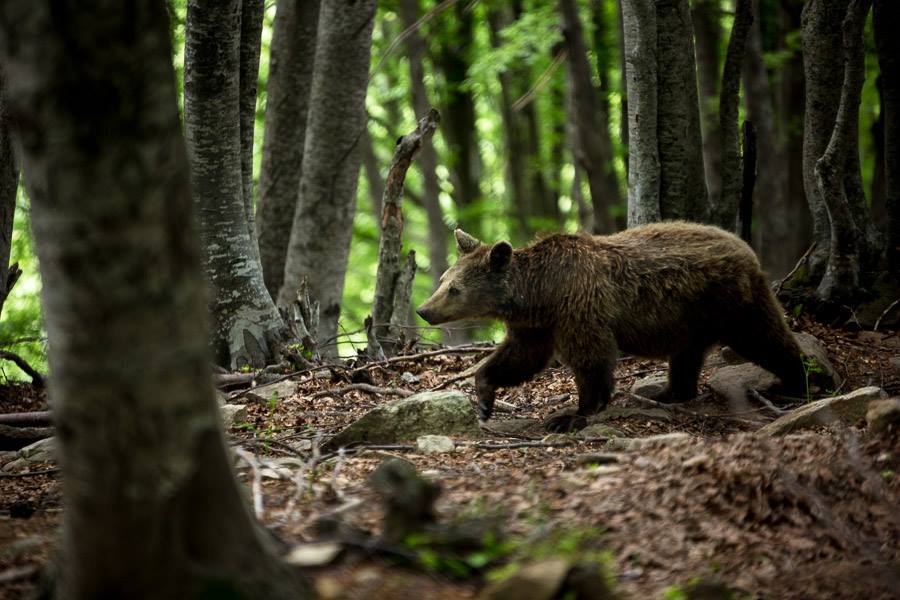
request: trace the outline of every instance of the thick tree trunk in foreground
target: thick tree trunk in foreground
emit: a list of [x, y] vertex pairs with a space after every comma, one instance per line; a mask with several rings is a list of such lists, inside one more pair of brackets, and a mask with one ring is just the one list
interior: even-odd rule
[[894, 273], [900, 272], [900, 40], [896, 28], [900, 18], [900, 4], [894, 0], [875, 0], [874, 19], [876, 45], [882, 80], [882, 95], [884, 107], [884, 152], [885, 174], [885, 205], [887, 216], [887, 236], [888, 257]]
[[720, 169], [719, 180], [714, 192], [710, 192], [712, 222], [726, 230], [734, 231], [742, 189], [742, 163], [738, 121], [738, 110], [740, 98], [741, 69], [744, 58], [747, 40], [753, 20], [752, 0], [736, 0], [735, 16], [724, 63], [719, 109], [719, 136], [720, 152], [719, 165]]
[[216, 363], [234, 368], [246, 365], [260, 367], [276, 361], [277, 346], [288, 336], [285, 325], [264, 285], [255, 242], [247, 222], [246, 185], [244, 170], [246, 140], [242, 132], [241, 108], [250, 102], [241, 95], [242, 2], [231, 0], [224, 4], [200, 0], [189, 0], [187, 15], [185, 51], [185, 132], [188, 145], [206, 274], [212, 288], [210, 302], [213, 324], [212, 338]]
[[19, 177], [19, 165], [13, 151], [11, 136], [12, 125], [7, 105], [5, 74], [0, 66], [0, 312], [10, 292], [22, 273], [17, 264], [9, 265]]
[[[815, 175], [820, 194], [825, 204], [830, 222], [830, 253], [827, 268], [817, 290], [818, 296], [824, 300], [843, 304], [851, 302], [859, 292], [860, 277], [865, 246], [865, 225], [860, 215], [855, 215], [847, 184], [847, 179], [853, 177], [851, 170], [855, 168], [858, 177], [858, 128], [860, 99], [865, 76], [863, 30], [872, 0], [851, 0], [843, 22], [843, 82], [840, 94], [840, 101], [833, 130], [824, 154], [815, 164]], [[857, 153], [857, 160], [852, 160], [851, 153]]]
[[432, 108], [418, 123], [416, 129], [398, 140], [387, 177], [382, 205], [381, 231], [375, 289], [372, 313], [372, 323], [369, 329], [369, 353], [374, 358], [375, 349], [380, 347], [388, 357], [394, 353], [402, 330], [396, 325], [407, 322], [405, 317], [410, 313], [410, 298], [406, 287], [411, 283], [416, 267], [413, 251], [405, 266], [401, 264], [401, 255], [403, 224], [402, 197], [405, 178], [408, 170], [416, 156], [432, 137], [440, 121], [440, 115]]
[[840, 100], [843, 77], [843, 69], [837, 67], [843, 64], [841, 25], [846, 14], [849, 0], [809, 0], [804, 6], [802, 17], [803, 51], [806, 88], [806, 106], [804, 123], [803, 172], [805, 194], [813, 222], [813, 237], [816, 247], [810, 257], [809, 270], [810, 283], [814, 284], [820, 280], [828, 263], [831, 229], [827, 208], [816, 181], [815, 164], [823, 155], [831, 137]]
[[722, 143], [719, 123], [720, 79], [720, 49], [722, 37], [721, 16], [721, 2], [717, 0], [693, 0], [691, 8], [691, 19], [696, 39], [696, 57], [699, 88], [699, 102], [703, 143], [703, 155], [709, 198], [719, 198], [722, 175], [721, 153]]
[[753, 203], [759, 226], [755, 241], [755, 246], [764, 268], [774, 277], [781, 277], [789, 271], [796, 259], [791, 250], [795, 245], [794, 221], [790, 219], [786, 198], [787, 175], [782, 151], [778, 144], [776, 133], [772, 91], [763, 57], [759, 19], [759, 0], [753, 2], [754, 20], [749, 34], [743, 72], [748, 119], [756, 126], [758, 151], [758, 174]]
[[[422, 175], [423, 187], [422, 196], [427, 215], [429, 236], [429, 251], [428, 258], [433, 290], [439, 286], [439, 280], [448, 267], [447, 248], [448, 228], [444, 223], [443, 211], [439, 202], [440, 185], [437, 173], [438, 157], [431, 139], [424, 142], [417, 162]], [[427, 52], [425, 41], [417, 28], [409, 34], [406, 41], [407, 55], [409, 63], [412, 104], [417, 118], [425, 117], [431, 105], [425, 85], [425, 74], [424, 63]], [[421, 10], [418, 0], [401, 0], [399, 4], [400, 13], [405, 27], [410, 28], [421, 16]]]
[[574, 0], [560, 0], [560, 10], [564, 36], [568, 53], [568, 61], [573, 107], [575, 111], [575, 155], [578, 163], [587, 174], [593, 208], [593, 232], [598, 234], [614, 232], [616, 227], [609, 208], [619, 203], [620, 195], [618, 182], [613, 163], [613, 155], [608, 126], [608, 115], [601, 110], [601, 105], [591, 79], [591, 71], [581, 25]]
[[628, 96], [629, 159], [628, 212], [628, 226], [632, 227], [660, 220], [660, 162], [657, 132], [657, 104], [658, 100], [656, 55], [657, 51], [657, 21], [654, 0], [622, 0], [621, 5], [623, 18], [624, 42], [626, 61], [626, 88]]
[[260, 258], [266, 287], [275, 299], [283, 283], [287, 248], [298, 199], [315, 52], [320, 0], [279, 0], [277, 8], [271, 45], [264, 136], [256, 218]]
[[90, 10], [82, 3], [42, 2], [2, 4], [2, 46], [11, 84], [9, 93], [20, 140], [43, 284], [42, 297], [49, 342], [52, 402], [59, 439], [64, 501], [61, 567], [56, 596], [74, 599], [113, 598], [237, 597], [302, 598], [309, 595], [293, 570], [280, 563], [273, 542], [253, 520], [231, 470], [210, 381], [205, 297], [193, 223], [188, 168], [177, 108], [166, 11], [163, 3], [94, 3]]
[[336, 335], [349, 253], [361, 157], [360, 139], [366, 126], [365, 101], [376, 0], [360, 0], [351, 4], [326, 2], [321, 5], [315, 63], [309, 105], [312, 109], [308, 116], [299, 199], [288, 247], [283, 285], [278, 295], [278, 305], [287, 306], [293, 301], [304, 279], [309, 282], [310, 294], [320, 305], [319, 340], [331, 339]]

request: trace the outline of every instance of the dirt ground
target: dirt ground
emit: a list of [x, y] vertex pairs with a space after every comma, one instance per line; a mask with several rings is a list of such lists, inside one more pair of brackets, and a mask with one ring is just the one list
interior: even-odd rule
[[[610, 454], [602, 441], [584, 441], [574, 436], [557, 437], [552, 445], [498, 449], [487, 446], [539, 442], [546, 435], [538, 426], [510, 437], [489, 433], [481, 445], [460, 445], [455, 452], [424, 456], [406, 448], [371, 450], [310, 460], [320, 440], [391, 397], [357, 390], [335, 393], [345, 382], [306, 376], [293, 396], [275, 403], [249, 402], [246, 426], [231, 429], [229, 441], [280, 465], [265, 471], [261, 482], [262, 520], [288, 546], [317, 539], [322, 516], [337, 517], [349, 528], [377, 533], [383, 512], [366, 479], [385, 457], [401, 456], [443, 489], [436, 508], [441, 522], [480, 516], [501, 522], [508, 545], [497, 548], [489, 563], [461, 574], [426, 561], [404, 566], [378, 552], [346, 551], [342, 558], [308, 571], [323, 598], [393, 599], [405, 596], [442, 599], [476, 597], [487, 582], [515, 565], [548, 555], [561, 555], [576, 562], [587, 558], [602, 562], [620, 598], [679, 598], [677, 589], [697, 581], [721, 581], [746, 598], [900, 598], [900, 438], [895, 434], [869, 436], [862, 423], [779, 438], [758, 437], [751, 432], [773, 418], [765, 408], [749, 401], [746, 407], [728, 406], [707, 392], [663, 418], [625, 417], [607, 422], [631, 438], [685, 431], [690, 437]], [[0, 598], [17, 598], [33, 588], [40, 569], [53, 554], [61, 510], [57, 473], [0, 478]], [[895, 334], [839, 331], [802, 319], [791, 324], [820, 338], [844, 383], [841, 392], [872, 384], [900, 395], [900, 337]], [[457, 376], [484, 356], [484, 352], [435, 356], [368, 369], [372, 385], [423, 391], [455, 378], [447, 387], [472, 394], [471, 383]], [[557, 366], [521, 387], [501, 392], [498, 398], [512, 406], [494, 419], [544, 418], [576, 397], [571, 373]], [[665, 363], [629, 358], [620, 359], [613, 407], [640, 407], [640, 400], [625, 392], [636, 378], [665, 373]], [[3, 412], [45, 409], [45, 400], [27, 388], [7, 388], [0, 397]], [[252, 471], [239, 467], [239, 476], [251, 490]]]

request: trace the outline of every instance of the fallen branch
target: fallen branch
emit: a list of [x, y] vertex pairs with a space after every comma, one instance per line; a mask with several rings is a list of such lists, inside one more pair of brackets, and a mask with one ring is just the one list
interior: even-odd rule
[[349, 371], [350, 375], [375, 367], [402, 362], [414, 361], [429, 357], [450, 354], [460, 354], [486, 352], [494, 351], [493, 344], [486, 346], [482, 344], [471, 344], [469, 345], [455, 346], [416, 354], [397, 356], [378, 361], [369, 362], [359, 367], [354, 368]]
[[213, 379], [216, 386], [221, 388], [239, 385], [250, 384], [256, 376], [256, 374], [252, 372], [246, 373], [213, 373]]
[[877, 331], [882, 320], [892, 309], [900, 303], [900, 297], [898, 299], [891, 303], [882, 313], [876, 321], [873, 328], [873, 331]]
[[34, 411], [32, 412], [24, 412], [18, 413], [0, 414], [0, 424], [11, 425], [22, 425], [47, 426], [51, 424], [51, 411]]
[[32, 384], [36, 387], [43, 387], [45, 384], [44, 376], [32, 367], [30, 365], [27, 361], [15, 353], [8, 351], [0, 351], [0, 358], [12, 362], [24, 372], [32, 379]]
[[16, 450], [35, 442], [53, 436], [54, 432], [53, 428], [47, 427], [18, 427], [0, 424], [0, 450]]
[[60, 471], [60, 468], [50, 468], [46, 469], [34, 471], [30, 471], [15, 473], [0, 473], [0, 478], [18, 478], [32, 476], [54, 474]]
[[391, 388], [375, 386], [367, 383], [355, 383], [339, 387], [318, 391], [311, 395], [310, 398], [317, 398], [325, 396], [343, 395], [345, 393], [356, 390], [371, 394], [394, 395], [404, 397], [412, 396], [414, 392], [401, 388]]
[[761, 403], [764, 407], [779, 417], [791, 411], [782, 409], [774, 405], [770, 400], [766, 398], [756, 390], [750, 388], [747, 393], [752, 398]]

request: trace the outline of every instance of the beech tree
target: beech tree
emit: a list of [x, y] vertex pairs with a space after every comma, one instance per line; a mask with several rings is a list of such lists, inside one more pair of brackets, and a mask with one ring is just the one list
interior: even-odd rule
[[351, 238], [362, 149], [359, 143], [366, 123], [365, 102], [376, 0], [359, 0], [352, 3], [325, 2], [321, 5], [309, 105], [312, 109], [308, 114], [298, 201], [287, 251], [283, 283], [278, 295], [278, 305], [287, 307], [294, 301], [304, 281], [308, 281], [310, 294], [320, 304], [319, 339], [332, 339], [337, 331]]
[[278, 0], [271, 43], [263, 146], [256, 214], [259, 250], [265, 284], [271, 296], [275, 299], [283, 283], [287, 249], [298, 199], [316, 44], [320, 0]]
[[209, 597], [306, 598], [312, 594], [295, 572], [280, 561], [274, 540], [255, 522], [233, 476], [210, 381], [205, 294], [191, 198], [188, 163], [177, 108], [167, 15], [163, 2], [67, 2], [62, 1], [6, 2], [0, 8], [0, 46], [9, 76], [10, 111], [17, 128], [43, 285], [42, 295], [52, 375], [50, 387], [64, 498], [60, 561], [54, 596], [75, 599]]
[[256, 80], [259, 56], [259, 39], [262, 4], [259, 0], [229, 0], [223, 3], [206, 0], [188, 0], [186, 24], [184, 118], [206, 275], [211, 285], [212, 340], [216, 363], [233, 368], [249, 365], [259, 367], [276, 362], [277, 348], [287, 337], [287, 328], [264, 284], [253, 225], [251, 204], [252, 120], [245, 113], [255, 114]]
[[874, 4], [874, 24], [876, 45], [879, 66], [881, 70], [881, 94], [883, 105], [883, 141], [884, 145], [885, 205], [887, 215], [886, 240], [890, 265], [894, 273], [900, 272], [900, 41], [895, 28], [900, 19], [900, 4], [891, 0], [876, 0]]
[[13, 287], [21, 275], [21, 271], [17, 264], [9, 265], [11, 250], [13, 229], [19, 178], [19, 166], [12, 147], [10, 115], [7, 104], [5, 74], [0, 66], [0, 312]]
[[721, 2], [717, 0], [693, 0], [691, 4], [691, 20], [696, 40], [695, 48], [699, 89], [699, 103], [703, 144], [704, 167], [707, 180], [708, 192], [711, 198], [719, 196], [722, 175], [721, 154], [722, 141], [720, 136], [719, 117], [719, 107], [721, 68], [720, 53], [722, 41], [721, 12]]

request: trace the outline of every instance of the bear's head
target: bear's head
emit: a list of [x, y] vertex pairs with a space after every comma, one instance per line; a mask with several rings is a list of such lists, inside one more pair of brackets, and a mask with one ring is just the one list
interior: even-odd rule
[[504, 240], [488, 246], [458, 228], [455, 232], [458, 255], [456, 263], [441, 276], [439, 288], [416, 311], [419, 316], [432, 325], [464, 319], [496, 318], [500, 316], [502, 309], [508, 302], [508, 273], [513, 251], [510, 244]]

